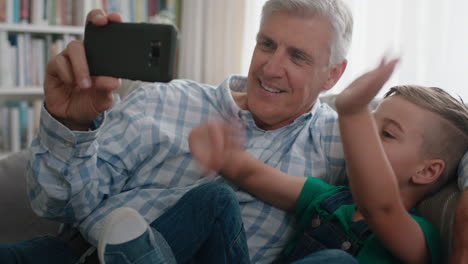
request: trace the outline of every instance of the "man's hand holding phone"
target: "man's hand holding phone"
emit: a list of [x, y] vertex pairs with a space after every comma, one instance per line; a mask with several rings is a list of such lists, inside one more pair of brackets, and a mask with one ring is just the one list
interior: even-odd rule
[[[81, 41], [72, 41], [61, 53], [50, 59], [47, 65], [44, 85], [45, 101], [45, 106], [49, 113], [69, 128], [73, 130], [88, 130], [91, 126], [93, 121], [104, 111], [111, 107], [113, 100], [112, 92], [117, 89], [120, 85], [119, 79], [113, 77], [101, 76], [90, 77], [84, 46]], [[116, 13], [112, 13], [107, 15], [101, 10], [94, 10], [87, 14], [86, 21], [102, 27], [110, 22], [121, 22], [121, 17]]]

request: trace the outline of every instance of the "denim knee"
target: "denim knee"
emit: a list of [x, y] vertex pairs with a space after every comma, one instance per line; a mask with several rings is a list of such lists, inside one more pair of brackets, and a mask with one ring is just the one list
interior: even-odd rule
[[305, 264], [322, 263], [335, 264], [333, 263], [346, 264], [358, 264], [358, 262], [353, 256], [346, 252], [342, 250], [336, 249], [324, 249], [326, 250], [321, 250], [313, 253], [302, 259], [293, 262], [293, 264]]
[[213, 183], [207, 183], [199, 186], [189, 191], [196, 195], [200, 194], [200, 196], [195, 197], [202, 197], [206, 204], [212, 204], [216, 207], [238, 207], [238, 202], [237, 197], [233, 189], [227, 184], [219, 183], [211, 182]]

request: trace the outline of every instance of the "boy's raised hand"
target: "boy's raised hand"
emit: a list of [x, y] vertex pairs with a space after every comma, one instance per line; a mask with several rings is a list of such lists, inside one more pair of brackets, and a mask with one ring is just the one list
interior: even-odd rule
[[[72, 130], [87, 130], [100, 113], [111, 107], [113, 100], [112, 92], [120, 86], [119, 80], [115, 78], [100, 76], [91, 78], [86, 58], [84, 46], [81, 41], [76, 40], [71, 42], [61, 53], [51, 58], [47, 65], [44, 87], [45, 101], [45, 106], [49, 113]], [[110, 21], [117, 22], [121, 22], [120, 14], [114, 13], [107, 15], [101, 10], [93, 10], [88, 15], [86, 21], [101, 26], [105, 25]]]
[[340, 115], [352, 114], [366, 109], [371, 100], [373, 99], [382, 87], [385, 82], [389, 79], [394, 70], [396, 65], [399, 61], [399, 59], [393, 59], [388, 61], [384, 58], [377, 68], [364, 74], [351, 83], [348, 87], [337, 96], [335, 104], [337, 111]]
[[219, 172], [231, 166], [237, 166], [234, 155], [238, 151], [242, 151], [242, 145], [243, 137], [237, 128], [234, 127], [223, 122], [210, 122], [194, 128], [189, 135], [189, 146], [193, 156], [204, 168], [212, 171]]

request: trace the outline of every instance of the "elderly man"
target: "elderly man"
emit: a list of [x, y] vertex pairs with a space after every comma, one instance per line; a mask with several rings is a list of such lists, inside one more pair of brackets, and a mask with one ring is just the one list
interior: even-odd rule
[[[264, 5], [261, 23], [248, 77], [230, 76], [217, 88], [191, 81], [176, 80], [166, 84], [161, 83], [149, 84], [134, 92], [110, 111], [106, 112], [112, 104], [112, 91], [118, 88], [118, 80], [110, 77], [90, 77], [82, 42], [73, 42], [60, 54], [49, 61], [45, 83], [45, 104], [41, 114], [41, 125], [39, 133], [32, 146], [31, 172], [28, 178], [32, 206], [39, 215], [78, 225], [81, 232], [90, 243], [96, 245], [103, 225], [102, 219], [113, 209], [124, 206], [134, 208], [150, 223], [175, 202], [188, 190], [206, 181], [189, 151], [187, 137], [192, 128], [210, 119], [238, 120], [244, 124], [246, 137], [245, 148], [256, 158], [291, 175], [319, 177], [335, 184], [344, 182], [344, 163], [335, 112], [317, 100], [318, 94], [333, 87], [345, 70], [347, 62], [345, 58], [352, 36], [352, 16], [342, 1], [296, 1], [270, 0]], [[252, 263], [270, 263], [277, 257], [292, 229], [290, 215], [261, 201], [239, 189], [237, 193]], [[98, 25], [121, 20], [117, 14], [105, 15], [96, 9], [88, 15], [88, 20]]]

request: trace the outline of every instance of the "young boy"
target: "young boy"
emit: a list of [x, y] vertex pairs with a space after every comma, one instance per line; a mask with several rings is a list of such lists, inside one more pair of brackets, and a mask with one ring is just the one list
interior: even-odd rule
[[277, 207], [296, 212], [297, 224], [295, 234], [284, 252], [282, 263], [288, 263], [305, 257], [312, 252], [325, 248], [340, 248], [354, 255], [360, 263], [436, 263], [440, 262], [438, 232], [425, 220], [409, 212], [417, 203], [429, 194], [438, 190], [454, 175], [457, 165], [468, 145], [468, 108], [440, 89], [415, 86], [401, 86], [392, 88], [373, 115], [367, 106], [390, 75], [396, 62], [395, 60], [387, 64], [383, 63], [375, 70], [364, 75], [353, 83], [336, 98], [336, 105], [347, 164], [349, 187], [353, 195], [352, 201], [346, 187], [332, 186], [318, 179], [289, 176], [254, 159], [232, 141], [229, 129], [219, 124], [210, 124], [192, 131], [191, 148], [194, 155], [204, 166], [221, 172], [223, 176], [242, 188]]
[[[332, 186], [317, 178], [289, 176], [256, 160], [241, 148], [232, 129], [222, 123], [210, 123], [194, 129], [189, 138], [190, 147], [194, 156], [204, 167], [220, 172], [226, 178], [242, 188], [275, 206], [291, 211], [296, 211], [297, 223], [295, 234], [285, 249], [280, 263], [316, 263], [318, 257], [317, 252], [327, 252], [327, 262], [352, 263], [348, 254], [334, 258], [326, 249], [340, 249], [352, 255], [360, 263], [394, 263], [399, 261], [413, 263], [440, 263], [440, 253], [438, 231], [427, 221], [408, 212], [429, 193], [437, 191], [454, 174], [458, 163], [468, 145], [468, 112], [466, 107], [438, 88], [403, 86], [392, 88], [374, 114], [367, 108], [369, 103], [392, 73], [397, 60], [393, 60], [360, 77], [337, 97], [336, 103], [347, 165], [350, 186]], [[187, 193], [176, 205], [150, 225], [157, 238], [151, 238], [152, 255], [163, 263], [182, 262], [202, 256], [203, 263], [247, 263], [249, 259], [237, 200], [230, 190], [219, 184], [208, 184], [196, 188]], [[105, 243], [99, 252], [108, 251]], [[125, 248], [118, 248], [117, 253], [123, 252]], [[223, 255], [216, 259], [212, 255]]]

